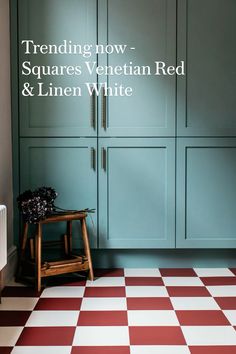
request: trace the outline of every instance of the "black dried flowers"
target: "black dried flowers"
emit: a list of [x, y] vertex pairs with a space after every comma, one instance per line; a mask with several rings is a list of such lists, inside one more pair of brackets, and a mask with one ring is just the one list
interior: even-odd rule
[[28, 190], [19, 195], [17, 199], [18, 207], [23, 217], [24, 222], [32, 223], [36, 223], [43, 220], [55, 210], [54, 202], [58, 194], [53, 188], [49, 187], [41, 187], [33, 191]]

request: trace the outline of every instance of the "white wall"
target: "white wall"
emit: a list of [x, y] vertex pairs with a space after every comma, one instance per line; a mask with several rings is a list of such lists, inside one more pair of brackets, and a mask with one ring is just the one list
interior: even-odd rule
[[10, 83], [10, 44], [9, 21], [9, 0], [0, 0], [0, 204], [3, 204], [7, 205], [8, 211], [8, 254], [10, 254], [13, 248], [13, 206], [12, 177], [12, 157], [11, 134], [11, 106]]

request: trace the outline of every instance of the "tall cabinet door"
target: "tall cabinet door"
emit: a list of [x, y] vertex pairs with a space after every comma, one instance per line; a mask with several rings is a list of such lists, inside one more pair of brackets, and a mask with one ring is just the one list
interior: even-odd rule
[[[130, 75], [129, 67], [124, 75], [99, 76], [99, 84], [106, 84], [111, 88], [123, 86], [133, 88], [132, 96], [111, 96], [101, 98], [99, 132], [100, 136], [175, 136], [175, 76], [165, 75], [156, 76], [155, 61], [163, 61], [167, 65], [175, 65], [176, 61], [176, 0], [100, 0], [98, 10], [99, 28], [99, 43], [104, 45], [127, 45], [124, 54], [115, 52], [108, 55], [99, 55], [99, 65], [113, 67], [126, 65], [133, 68], [133, 75]], [[151, 66], [151, 75], [141, 75], [145, 71], [141, 69], [139, 76], [136, 66]]]
[[175, 244], [175, 142], [170, 138], [135, 138], [131, 139], [123, 138], [101, 138], [99, 146], [99, 186], [99, 248], [173, 248]]
[[176, 215], [177, 221], [177, 247], [182, 248], [236, 248], [236, 191], [235, 187], [236, 175], [236, 138], [213, 138], [209, 139], [201, 138], [178, 138], [177, 161], [177, 211]]
[[[96, 230], [97, 200], [97, 188], [96, 155], [97, 140], [93, 138], [56, 138], [52, 139], [42, 138], [22, 138], [20, 142], [21, 144], [21, 154], [20, 191], [23, 192], [28, 189], [34, 189], [43, 186], [53, 187], [59, 194], [55, 201], [56, 206], [71, 210], [80, 210], [87, 207], [96, 209], [96, 213], [92, 215], [92, 220], [89, 216], [87, 220], [91, 246], [96, 248], [97, 244]], [[50, 235], [59, 235], [65, 233], [65, 225], [59, 225], [59, 230], [54, 223], [53, 225], [47, 225], [47, 230], [50, 229]], [[74, 228], [74, 232], [78, 234], [78, 227], [75, 222]], [[75, 246], [78, 246], [78, 242]]]
[[178, 104], [177, 106], [178, 136], [236, 136], [236, 121], [235, 117], [236, 105], [235, 93], [236, 91], [236, 74], [235, 70], [236, 44], [235, 36], [236, 32], [236, 0], [230, 0], [224, 1], [220, 0], [178, 0], [178, 60], [186, 60], [186, 76], [182, 76], [178, 77]]
[[[19, 76], [20, 132], [21, 136], [96, 136], [96, 107], [95, 96], [91, 97], [86, 89], [84, 83], [96, 81], [96, 74], [89, 74], [84, 68], [85, 59], [83, 55], [84, 45], [90, 45], [95, 46], [97, 38], [97, 0], [73, 0], [69, 1], [61, 0], [19, 0], [19, 30]], [[43, 95], [50, 94], [49, 88], [60, 87], [75, 87], [75, 96], [65, 96], [50, 97], [38, 96], [39, 90], [38, 83], [43, 84], [41, 92]], [[50, 54], [50, 49], [43, 48], [43, 53], [33, 54], [32, 42], [29, 46], [30, 54], [25, 54], [27, 44], [21, 44], [25, 40], [31, 40], [37, 45], [61, 45], [61, 54]], [[22, 62], [30, 62], [24, 72], [28, 73], [33, 66], [45, 66], [47, 74], [50, 66], [51, 68], [50, 75], [43, 75], [39, 78], [33, 75], [22, 75]], [[62, 67], [67, 66], [82, 66], [82, 75], [74, 75], [72, 69], [66, 74], [59, 70], [59, 76], [54, 66]], [[35, 88], [33, 97], [25, 97], [21, 94], [25, 81]], [[76, 45], [81, 46], [82, 55], [77, 47], [77, 54], [69, 54]], [[96, 61], [96, 56], [93, 50], [89, 60]], [[80, 97], [77, 87], [82, 88]]]

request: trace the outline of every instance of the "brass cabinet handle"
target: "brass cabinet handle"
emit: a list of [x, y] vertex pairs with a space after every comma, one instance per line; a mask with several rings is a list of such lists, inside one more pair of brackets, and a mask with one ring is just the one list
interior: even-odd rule
[[94, 89], [91, 96], [91, 125], [94, 130], [96, 129], [96, 93]]
[[95, 148], [91, 148], [91, 166], [94, 171], [96, 171], [96, 152]]
[[102, 168], [106, 173], [107, 166], [107, 162], [106, 149], [104, 148], [102, 148]]
[[107, 127], [107, 97], [105, 95], [105, 89], [103, 86], [102, 93], [102, 127], [105, 131]]

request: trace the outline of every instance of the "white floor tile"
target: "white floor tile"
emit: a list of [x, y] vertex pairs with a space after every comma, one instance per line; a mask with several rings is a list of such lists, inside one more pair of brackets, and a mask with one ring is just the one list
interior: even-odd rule
[[128, 277], [161, 277], [161, 275], [159, 269], [147, 268], [125, 268], [124, 271], [125, 276]]
[[32, 312], [25, 326], [28, 327], [46, 327], [67, 326], [76, 326], [78, 321], [79, 311], [35, 311], [33, 312]]
[[87, 287], [91, 287], [114, 286], [125, 286], [125, 281], [124, 277], [103, 277], [99, 278], [95, 279], [97, 280], [91, 281], [87, 280], [86, 285]]
[[130, 310], [132, 311], [128, 311], [128, 324], [131, 326], [174, 326], [179, 325], [179, 322], [175, 313], [175, 311], [169, 310]]
[[79, 286], [59, 286], [57, 287], [53, 287], [45, 289], [41, 295], [42, 298], [74, 298], [79, 297], [79, 298], [83, 297], [85, 287]]
[[163, 277], [164, 284], [167, 286], [202, 286], [204, 285], [201, 280], [197, 277]]
[[11, 311], [18, 310], [16, 311], [20, 310], [25, 311], [29, 310], [29, 311], [33, 310], [38, 300], [38, 298], [22, 297], [2, 297], [2, 302], [0, 305], [0, 310], [13, 310]]
[[166, 288], [163, 286], [126, 286], [126, 296], [129, 297], [168, 297], [168, 294]]
[[140, 346], [130, 346], [130, 354], [190, 354], [190, 352], [187, 346], [173, 346], [175, 345], [167, 346], [169, 345], [161, 346], [144, 346], [138, 345]]
[[229, 297], [236, 297], [236, 286], [234, 285], [225, 285], [223, 286], [208, 286], [207, 288], [211, 295], [215, 297]]
[[13, 352], [12, 350], [11, 354], [70, 354], [71, 352], [71, 346], [16, 346], [18, 347], [14, 347]]
[[0, 327], [0, 346], [14, 346], [16, 343], [24, 327]]
[[195, 271], [198, 276], [203, 277], [207, 277], [224, 276], [234, 276], [234, 274], [227, 268], [194, 268]]
[[210, 297], [193, 297], [195, 298], [187, 297], [172, 297], [171, 300], [173, 306], [175, 310], [219, 310], [219, 306], [218, 305], [214, 299]]
[[231, 325], [236, 326], [236, 310], [223, 310], [223, 312], [229, 321]]
[[73, 344], [75, 346], [116, 346], [129, 345], [129, 334], [128, 327], [124, 326], [81, 326], [76, 328]]
[[81, 308], [81, 310], [87, 311], [106, 310], [127, 310], [127, 306], [126, 299], [124, 298], [83, 298]]
[[236, 345], [236, 332], [233, 327], [229, 326], [181, 326], [186, 341], [188, 345]]

